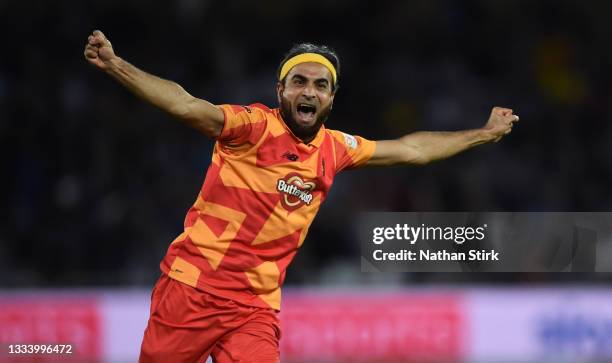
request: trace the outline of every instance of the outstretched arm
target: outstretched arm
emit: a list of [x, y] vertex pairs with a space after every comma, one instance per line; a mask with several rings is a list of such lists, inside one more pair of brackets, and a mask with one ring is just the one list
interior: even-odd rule
[[224, 122], [224, 114], [218, 107], [204, 100], [199, 99], [191, 95], [175, 82], [163, 79], [147, 73], [130, 64], [116, 55], [110, 42], [101, 31], [96, 30], [89, 36], [84, 52], [85, 57], [89, 63], [110, 75], [137, 96], [203, 133], [214, 138], [220, 135]]
[[376, 141], [376, 151], [366, 165], [371, 166], [414, 165], [423, 165], [435, 161], [445, 159], [478, 145], [491, 142], [496, 142], [511, 132], [513, 123], [518, 121], [519, 117], [513, 114], [512, 109], [494, 107], [488, 121], [484, 127], [479, 129], [450, 132], [416, 132], [394, 140]]

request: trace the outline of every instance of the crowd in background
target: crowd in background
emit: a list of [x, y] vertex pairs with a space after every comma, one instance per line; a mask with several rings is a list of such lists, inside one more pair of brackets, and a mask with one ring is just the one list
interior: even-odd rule
[[247, 104], [260, 102], [276, 108], [275, 82], [278, 63], [293, 44], [304, 40], [334, 47], [341, 59], [340, 87], [327, 127], [377, 140], [393, 138], [418, 130], [460, 130], [483, 126], [493, 105], [511, 107], [522, 119], [510, 135], [498, 144], [483, 146], [459, 156], [428, 166], [349, 171], [338, 177], [287, 277], [287, 284], [404, 283], [438, 281], [515, 281], [583, 279], [610, 280], [610, 276], [543, 275], [409, 274], [361, 274], [354, 224], [359, 211], [609, 211], [612, 207], [612, 112], [612, 52], [610, 48], [612, 3], [601, 1], [380, 1], [217, 1], [183, 0], [157, 4], [141, 0], [93, 2], [0, 1], [0, 165], [3, 169], [0, 229], [0, 287], [149, 285], [159, 276], [158, 264], [171, 241], [181, 232], [184, 215], [196, 197], [210, 161], [213, 142], [136, 98], [107, 76], [89, 66], [82, 56], [86, 38], [93, 29], [101, 29], [109, 37], [118, 55], [149, 72], [178, 82], [194, 95], [217, 103]]

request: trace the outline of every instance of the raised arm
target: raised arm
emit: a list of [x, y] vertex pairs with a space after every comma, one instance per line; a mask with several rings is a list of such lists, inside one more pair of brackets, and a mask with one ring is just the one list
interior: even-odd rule
[[206, 101], [192, 96], [177, 83], [157, 77], [142, 71], [116, 55], [110, 42], [101, 31], [95, 30], [88, 38], [84, 53], [85, 57], [89, 63], [108, 74], [140, 98], [148, 102], [208, 136], [214, 138], [219, 136], [223, 127], [224, 119], [223, 111], [216, 106]]
[[518, 121], [519, 117], [513, 114], [512, 109], [494, 107], [490, 117], [485, 126], [479, 129], [450, 132], [416, 132], [394, 140], [376, 141], [376, 151], [366, 165], [371, 166], [414, 165], [423, 165], [435, 161], [445, 159], [478, 145], [491, 142], [496, 142], [511, 132], [513, 123]]

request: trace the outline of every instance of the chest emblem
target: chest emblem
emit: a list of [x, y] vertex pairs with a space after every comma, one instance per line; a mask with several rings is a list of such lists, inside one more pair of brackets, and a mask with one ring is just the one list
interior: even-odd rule
[[312, 181], [305, 181], [298, 173], [290, 173], [282, 179], [277, 180], [277, 190], [281, 195], [281, 202], [284, 208], [291, 212], [305, 204], [310, 205], [313, 199], [313, 192], [316, 186], [316, 184]]
[[299, 157], [295, 154], [288, 151], [282, 155], [282, 156], [287, 159], [291, 161], [297, 161]]

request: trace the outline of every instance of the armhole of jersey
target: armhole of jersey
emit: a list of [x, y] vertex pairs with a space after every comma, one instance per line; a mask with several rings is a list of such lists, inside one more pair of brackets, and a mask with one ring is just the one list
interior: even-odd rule
[[368, 157], [366, 158], [360, 159], [362, 160], [358, 163], [354, 163], [347, 169], [350, 169], [348, 170], [361, 168], [367, 165], [367, 164], [372, 158], [376, 150], [377, 142], [373, 140], [369, 140], [362, 137], [360, 137], [362, 141], [360, 147], [364, 147], [364, 143], [366, 143], [369, 145], [368, 149], [371, 149]]
[[265, 123], [263, 131], [257, 142], [247, 149], [243, 150], [240, 154], [237, 155], [229, 153], [219, 144], [219, 149], [221, 153], [223, 153], [224, 157], [230, 157], [233, 159], [240, 159], [250, 154], [253, 150], [257, 150], [264, 141], [266, 137], [269, 132], [269, 127], [268, 118], [264, 111], [264, 115], [263, 120], [259, 122]]
[[224, 119], [223, 122], [223, 126], [219, 134], [216, 138], [213, 138], [217, 141], [219, 141], [219, 140], [223, 134], [227, 126], [227, 116], [225, 108], [217, 105], [214, 106], [218, 108], [223, 112]]
[[336, 145], [336, 139], [332, 132], [331, 134], [330, 132], [332, 146], [332, 150], [334, 166], [334, 173], [336, 173], [338, 172], [337, 167], [337, 163], [336, 148], [335, 143]]

